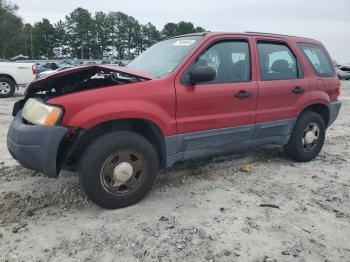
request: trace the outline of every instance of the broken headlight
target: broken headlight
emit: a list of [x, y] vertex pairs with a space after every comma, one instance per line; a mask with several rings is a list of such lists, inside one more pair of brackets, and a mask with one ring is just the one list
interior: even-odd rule
[[35, 124], [39, 124], [43, 125], [52, 126], [56, 125], [58, 123], [62, 116], [63, 112], [62, 108], [61, 108], [57, 106], [48, 105], [36, 99], [31, 98], [26, 101], [26, 102], [22, 110], [22, 117], [29, 122]]

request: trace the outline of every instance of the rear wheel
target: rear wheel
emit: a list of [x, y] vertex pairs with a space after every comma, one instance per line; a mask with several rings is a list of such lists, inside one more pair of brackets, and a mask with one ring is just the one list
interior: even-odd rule
[[15, 92], [16, 85], [15, 84], [13, 81], [6, 77], [0, 77], [0, 98], [6, 98], [12, 96]]
[[141, 200], [151, 189], [154, 183], [158, 169], [158, 159], [157, 154], [153, 146], [143, 137], [135, 133], [127, 131], [118, 131], [109, 133], [100, 137], [89, 146], [82, 159], [79, 175], [81, 184], [86, 193], [93, 202], [102, 207], [110, 209], [120, 208], [134, 204]]
[[301, 114], [298, 119], [293, 130], [291, 137], [288, 143], [284, 148], [287, 155], [291, 158], [297, 161], [301, 162], [305, 162], [310, 161], [318, 155], [322, 148], [324, 143], [325, 137], [325, 124], [323, 119], [320, 115], [312, 111], [308, 111]]

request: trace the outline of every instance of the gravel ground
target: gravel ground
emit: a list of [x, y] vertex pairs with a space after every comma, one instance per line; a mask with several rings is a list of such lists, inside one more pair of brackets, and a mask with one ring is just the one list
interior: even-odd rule
[[[77, 174], [62, 171], [58, 179], [50, 179], [22, 167], [11, 158], [6, 149], [6, 134], [11, 118], [12, 104], [22, 96], [0, 100], [0, 261], [191, 261], [350, 261], [350, 159], [349, 155], [350, 137], [350, 113], [350, 82], [343, 82], [342, 98], [343, 106], [339, 118], [328, 130], [326, 143], [318, 158], [308, 163], [295, 163], [285, 157], [281, 148], [276, 146], [265, 147], [255, 151], [233, 154], [200, 161], [181, 163], [170, 169], [162, 171], [153, 190], [143, 201], [131, 207], [112, 211], [99, 208], [88, 200], [80, 188]], [[260, 204], [273, 204], [277, 207], [261, 207]]]

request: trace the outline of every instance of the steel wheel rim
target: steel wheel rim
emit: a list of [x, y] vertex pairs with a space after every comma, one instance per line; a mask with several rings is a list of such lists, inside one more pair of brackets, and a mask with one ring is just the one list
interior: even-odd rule
[[[136, 190], [140, 185], [144, 178], [146, 172], [146, 168], [145, 161], [142, 155], [136, 152], [130, 151], [119, 151], [109, 156], [102, 166], [100, 174], [100, 180], [104, 190], [112, 194], [117, 195], [127, 194], [132, 192]], [[128, 179], [125, 182], [122, 178], [123, 176]], [[127, 176], [130, 175], [130, 178]]]
[[5, 95], [9, 93], [10, 93], [11, 89], [11, 87], [9, 83], [5, 82], [0, 82], [0, 94]]
[[319, 140], [320, 134], [320, 128], [318, 124], [314, 122], [310, 123], [309, 123], [305, 129], [304, 128], [302, 139], [302, 143], [304, 150], [304, 151], [308, 152], [314, 149], [317, 145]]

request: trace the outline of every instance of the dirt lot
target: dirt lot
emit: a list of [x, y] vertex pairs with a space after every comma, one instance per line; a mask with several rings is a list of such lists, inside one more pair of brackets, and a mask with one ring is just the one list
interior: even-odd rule
[[[6, 134], [10, 122], [12, 103], [21, 97], [0, 100], [0, 261], [184, 261], [350, 261], [350, 121], [350, 82], [343, 82], [342, 111], [337, 121], [329, 128], [326, 143], [319, 157], [310, 163], [295, 163], [285, 157], [280, 147], [266, 147], [254, 152], [248, 152], [205, 160], [178, 164], [169, 170], [162, 171], [153, 190], [145, 199], [135, 206], [114, 211], [104, 210], [91, 203], [83, 194], [76, 174], [64, 172], [56, 179], [51, 179], [21, 167], [8, 155], [6, 147]], [[241, 171], [243, 164], [249, 164], [252, 168], [250, 172]], [[280, 208], [261, 207], [260, 204], [275, 204]]]

